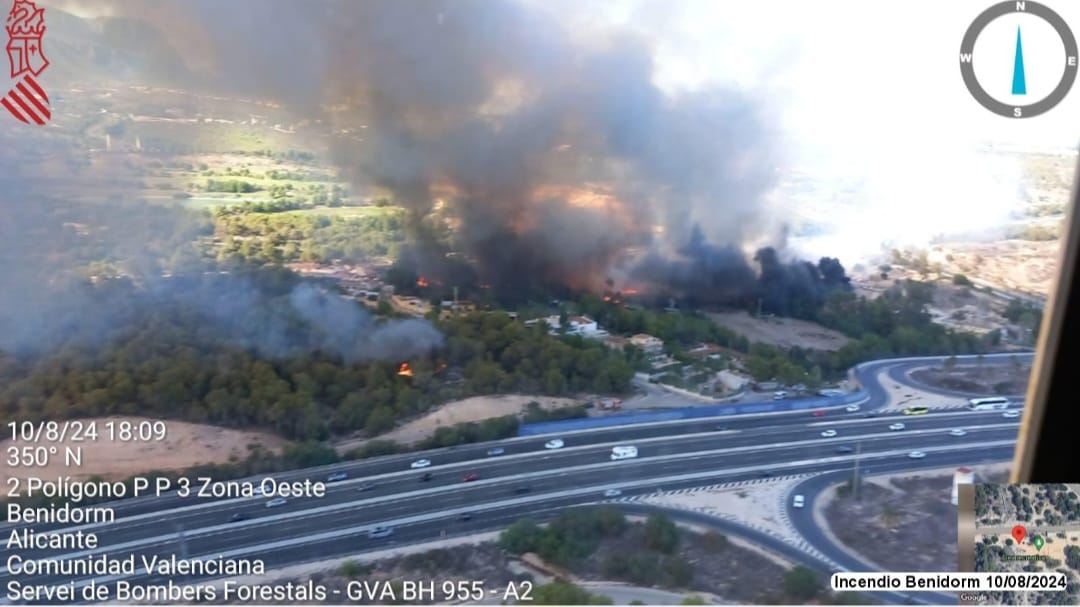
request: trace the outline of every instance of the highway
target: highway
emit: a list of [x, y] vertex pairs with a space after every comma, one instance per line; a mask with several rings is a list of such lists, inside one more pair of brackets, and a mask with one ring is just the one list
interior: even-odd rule
[[[116, 523], [62, 529], [94, 531], [100, 548], [86, 551], [16, 551], [24, 558], [78, 559], [95, 554], [180, 555], [212, 558], [218, 555], [265, 559], [268, 568], [366, 552], [384, 547], [501, 528], [521, 516], [548, 517], [564, 508], [602, 500], [606, 489], [620, 489], [625, 496], [774, 475], [835, 472], [852, 468], [855, 456], [837, 449], [859, 447], [861, 465], [883, 470], [1005, 460], [1011, 457], [1019, 420], [1002, 418], [1001, 412], [935, 411], [917, 417], [870, 412], [885, 405], [885, 391], [876, 381], [877, 373], [907, 362], [880, 361], [859, 367], [854, 374], [868, 395], [859, 412], [831, 409], [821, 418], [806, 411], [623, 426], [560, 434], [566, 446], [551, 450], [543, 448], [550, 436], [534, 436], [413, 454], [398, 455], [274, 475], [276, 479], [324, 480], [330, 472], [347, 472], [347, 480], [327, 485], [326, 497], [289, 499], [285, 505], [268, 509], [266, 497], [210, 500], [173, 495], [116, 502]], [[25, 584], [55, 584], [68, 579], [51, 575], [12, 575], [7, 568], [12, 551], [5, 549], [0, 570], [5, 585], [14, 578]], [[809, 542], [839, 564], [845, 561], [814, 530], [798, 527]], [[640, 449], [637, 459], [610, 461], [611, 446], [632, 443]], [[369, 538], [366, 533], [374, 524], [394, 527], [394, 534], [385, 538]], [[431, 468], [413, 471], [408, 464], [422, 457], [432, 460]], [[163, 583], [161, 575], [138, 573], [138, 583]], [[486, 452], [497, 445], [506, 453], [488, 458]], [[924, 460], [907, 457], [912, 449], [926, 452]], [[1009, 364], [1008, 358], [988, 359], [986, 364]], [[897, 420], [907, 427], [897, 432], [888, 427]], [[965, 428], [965, 436], [950, 435], [954, 428]], [[836, 430], [836, 437], [821, 436], [824, 430]], [[76, 576], [82, 585], [95, 576]], [[472, 472], [479, 480], [462, 482]], [[231, 520], [239, 512], [246, 520]], [[33, 525], [38, 532], [50, 527]]]

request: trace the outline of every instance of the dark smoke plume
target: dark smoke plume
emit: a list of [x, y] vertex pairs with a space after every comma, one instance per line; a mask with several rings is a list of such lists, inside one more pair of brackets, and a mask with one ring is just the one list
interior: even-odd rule
[[[772, 307], [837, 280], [833, 264], [812, 268], [764, 257], [759, 280], [746, 254], [752, 243], [772, 242], [783, 252], [782, 234], [766, 203], [780, 162], [765, 99], [721, 87], [669, 95], [654, 86], [653, 50], [647, 40], [617, 31], [569, 32], [557, 15], [519, 2], [491, 0], [302, 1], [298, 0], [165, 0], [97, 4], [130, 21], [144, 21], [177, 51], [158, 50], [155, 64], [122, 71], [145, 77], [179, 56], [187, 65], [167, 70], [175, 85], [283, 103], [299, 119], [316, 119], [334, 129], [333, 158], [360, 192], [385, 189], [415, 217], [414, 238], [402, 265], [446, 284], [487, 286], [502, 295], [625, 286], [623, 282], [700, 304], [739, 304], [765, 298]], [[190, 237], [147, 251], [147, 242], [187, 221], [160, 215], [151, 226], [131, 225], [124, 208], [110, 216], [67, 222], [110, 227], [105, 233], [82, 235], [57, 215], [24, 214], [26, 203], [13, 187], [0, 194], [0, 250], [6, 270], [0, 274], [0, 348], [17, 348], [73, 335], [102, 336], [124, 323], [127, 314], [170, 301], [189, 302], [237, 342], [272, 354], [319, 348], [348, 358], [397, 357], [438, 344], [439, 336], [429, 326], [415, 323], [377, 325], [361, 310], [307, 290], [279, 292], [268, 309], [257, 304], [265, 294], [243, 281], [214, 280], [197, 288], [179, 288], [180, 278], [161, 279], [161, 272]], [[64, 264], [42, 264], [41, 245], [53, 238], [76, 247], [96, 242], [92, 257], [121, 260], [143, 298], [121, 283], [105, 289], [61, 288], [79, 278], [55, 275]], [[459, 226], [449, 250], [424, 227], [440, 197]], [[94, 1], [72, 4], [86, 11]], [[203, 269], [191, 260], [189, 274]]]
[[[773, 187], [777, 157], [765, 99], [718, 87], [670, 96], [655, 86], [653, 50], [648, 40], [619, 31], [570, 32], [556, 14], [523, 3], [493, 0], [298, 1], [294, 0], [187, 0], [154, 2], [150, 8], [117, 3], [116, 11], [139, 11], [165, 32], [184, 32], [178, 39], [206, 67], [201, 85], [285, 103], [300, 117], [317, 117], [344, 133], [333, 144], [335, 159], [361, 192], [382, 187], [419, 219], [430, 215], [434, 198], [443, 197], [461, 224], [453, 247], [475, 261], [479, 281], [506, 295], [564, 286], [599, 290], [629, 249], [648, 250], [647, 261], [633, 273], [640, 280], [665, 281], [648, 259], [672, 257], [691, 240], [690, 226], [698, 224], [705, 239], [732, 254], [709, 259], [717, 279], [744, 278], [739, 252], [747, 243], [778, 239], [763, 196]], [[439, 271], [432, 244], [418, 238], [414, 272], [428, 276]], [[725, 293], [744, 284], [714, 286]], [[714, 264], [733, 263], [729, 271]]]
[[850, 281], [838, 259], [820, 258], [818, 265], [803, 261], [783, 262], [773, 247], [760, 248], [753, 258], [760, 268], [756, 272], [740, 251], [730, 246], [718, 247], [706, 242], [699, 228], [695, 226], [688, 244], [672, 258], [649, 256], [636, 268], [646, 281], [650, 279], [655, 291], [649, 294], [663, 304], [665, 297], [674, 298], [686, 306], [717, 305], [755, 309], [770, 313], [810, 318], [831, 292], [851, 290]]

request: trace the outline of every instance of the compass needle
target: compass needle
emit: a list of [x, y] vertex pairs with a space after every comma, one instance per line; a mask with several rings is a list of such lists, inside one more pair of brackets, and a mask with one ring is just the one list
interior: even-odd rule
[[[963, 37], [959, 58], [963, 82], [974, 99], [987, 110], [1006, 118], [1029, 118], [1049, 112], [1067, 96], [1078, 74], [1077, 43], [1070, 27], [1058, 13], [1043, 4], [1029, 0], [1010, 0], [992, 5], [973, 20]], [[1058, 34], [1064, 54], [1064, 62], [1059, 55], [1048, 55], [1045, 37], [1038, 31], [1040, 27]], [[1008, 59], [1010, 52], [1012, 59], [1011, 88], [1007, 79]], [[1012, 23], [1016, 24], [1015, 44], [1010, 48], [1006, 47], [1012, 40]], [[1026, 53], [1023, 44], [1022, 26], [1027, 33], [1028, 44]], [[987, 42], [976, 51], [977, 43], [985, 32]], [[999, 27], [1003, 22], [1010, 34], [1005, 34]], [[1000, 18], [1004, 20], [987, 28]]]

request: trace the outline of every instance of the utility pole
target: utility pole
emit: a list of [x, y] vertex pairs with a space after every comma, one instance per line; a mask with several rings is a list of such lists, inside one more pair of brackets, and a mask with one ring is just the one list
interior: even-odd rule
[[854, 464], [854, 470], [852, 484], [853, 495], [856, 500], [858, 500], [859, 487], [860, 483], [859, 470], [859, 465], [861, 453], [861, 442], [857, 442]]
[[[177, 538], [179, 546], [180, 558], [184, 559], [188, 558], [188, 545], [183, 525], [178, 522], [173, 524], [177, 532]], [[186, 579], [190, 576], [182, 575], [180, 579]]]

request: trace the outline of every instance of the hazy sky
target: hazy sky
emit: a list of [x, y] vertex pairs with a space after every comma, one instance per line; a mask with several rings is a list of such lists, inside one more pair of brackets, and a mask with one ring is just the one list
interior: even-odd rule
[[[1080, 143], [1080, 84], [1050, 113], [1027, 120], [1010, 120], [988, 113], [969, 96], [960, 77], [958, 57], [961, 40], [971, 20], [993, 3], [985, 0], [954, 0], [930, 3], [854, 0], [839, 0], [822, 3], [787, 0], [740, 2], [724, 0], [625, 0], [621, 2], [579, 2], [542, 0], [549, 10], [560, 10], [585, 30], [601, 22], [627, 25], [656, 39], [659, 60], [657, 81], [672, 91], [716, 81], [775, 91], [785, 98], [786, 128], [811, 140], [858, 141], [881, 134], [921, 141], [924, 135], [968, 140], [1029, 142], [1071, 146]], [[1036, 97], [1055, 84], [1061, 74], [1036, 62], [1033, 55], [1058, 53], [1063, 61], [1064, 52], [1053, 30], [1040, 19], [1029, 15], [1023, 22], [1029, 97]], [[1015, 32], [1005, 16], [986, 29], [978, 47], [980, 75], [1011, 77]], [[1075, 37], [1080, 31], [1080, 2], [1051, 0], [1046, 4], [1070, 23]]]
[[[787, 0], [740, 2], [721, 0], [628, 0], [618, 3], [541, 2], [549, 10], [566, 11], [584, 33], [608, 23], [631, 27], [655, 40], [658, 60], [657, 82], [673, 93], [718, 82], [758, 91], [779, 110], [778, 122], [794, 165], [812, 172], [815, 179], [851, 187], [838, 197], [852, 208], [829, 219], [834, 236], [817, 241], [808, 254], [837, 254], [848, 263], [880, 248], [882, 241], [923, 245], [933, 236], [960, 228], [976, 230], [1003, 225], [1016, 206], [1022, 184], [1019, 160], [975, 152], [986, 143], [1075, 149], [1080, 143], [1080, 81], [1075, 84], [1069, 96], [1048, 114], [1022, 120], [999, 117], [979, 106], [966, 90], [959, 71], [959, 47], [971, 20], [994, 3], [983, 0], [950, 0], [946, 2], [912, 2], [841, 0], [824, 3]], [[1057, 84], [1065, 57], [1059, 37], [1043, 20], [1029, 15], [996, 19], [983, 32], [976, 47], [976, 73], [987, 88], [1003, 91], [998, 100], [1009, 102], [1017, 25], [1022, 28], [1029, 97], [1040, 98]], [[1080, 1], [1049, 0], [1046, 4], [1069, 22], [1075, 37], [1080, 33]], [[1037, 61], [1042, 57], [1055, 58], [1060, 64]]]

